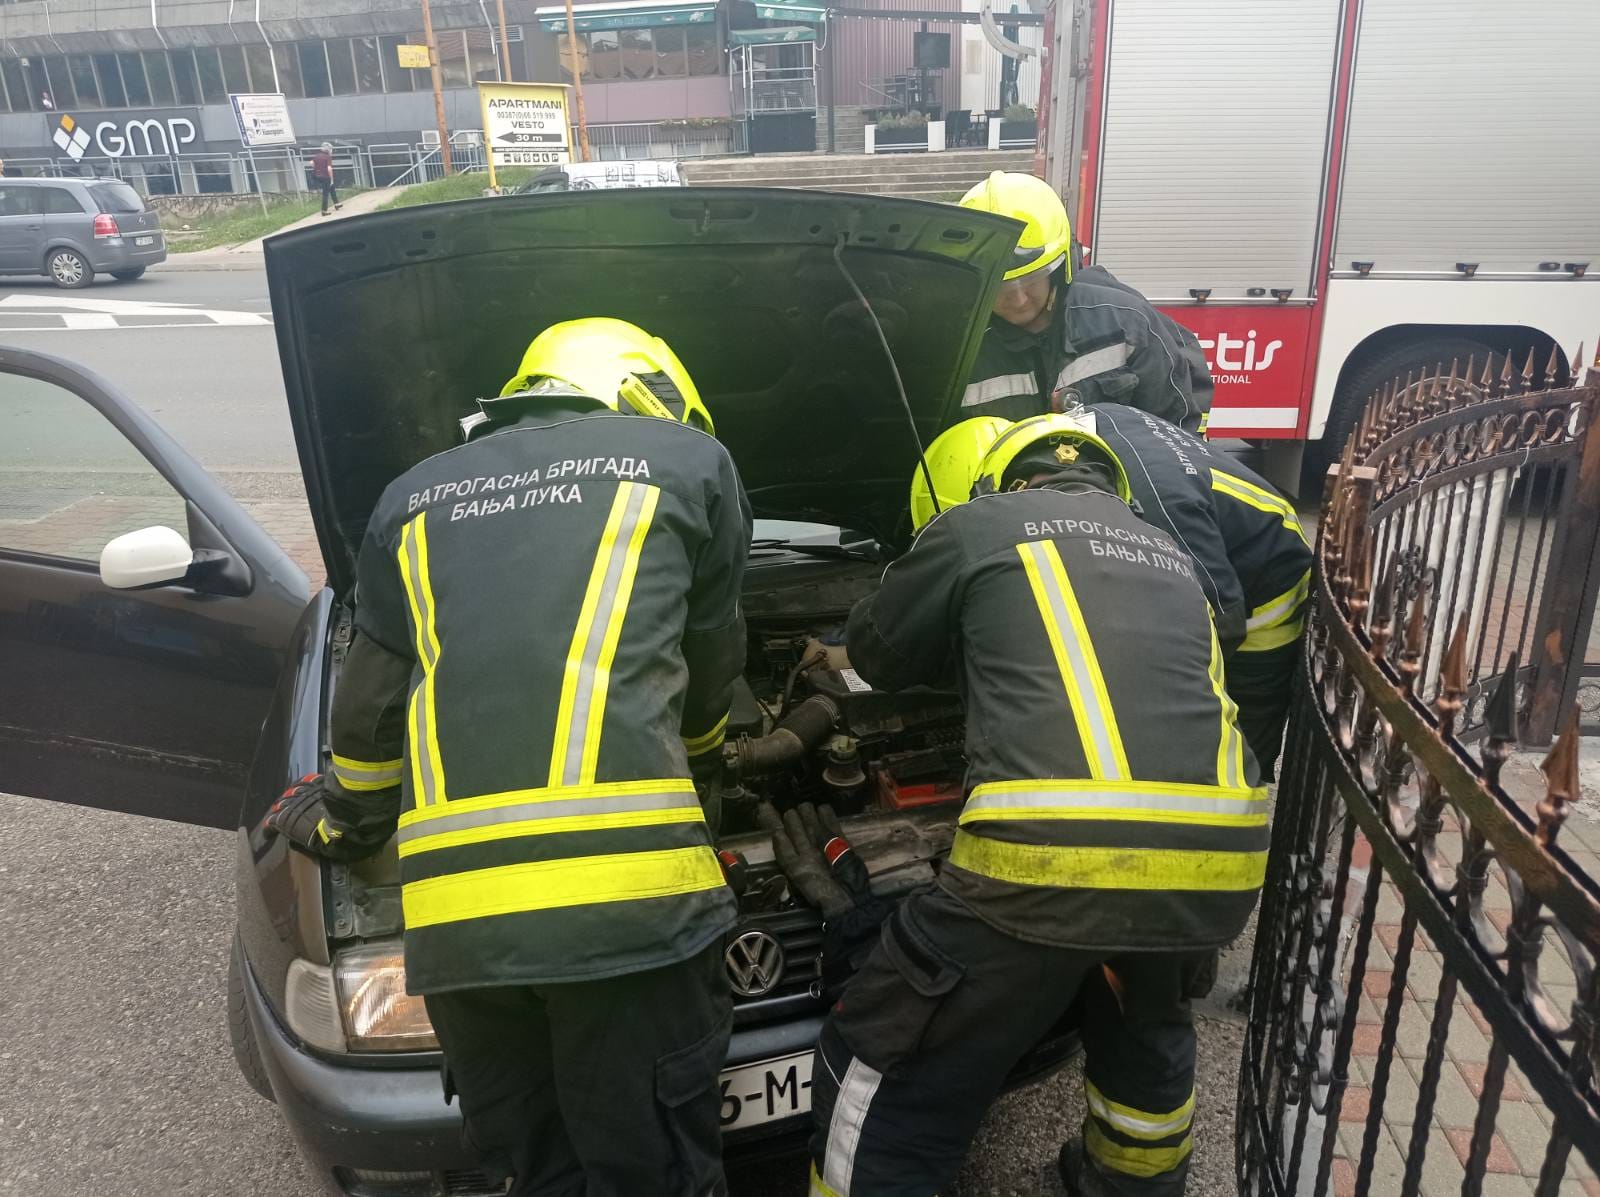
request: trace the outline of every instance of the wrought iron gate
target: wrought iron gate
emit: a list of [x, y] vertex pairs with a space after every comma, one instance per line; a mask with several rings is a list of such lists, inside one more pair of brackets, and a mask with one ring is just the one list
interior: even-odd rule
[[[1330, 1194], [1336, 1156], [1346, 1193], [1419, 1193], [1457, 1006], [1490, 1038], [1462, 1162], [1464, 1195], [1480, 1194], [1512, 1061], [1552, 1115], [1536, 1188], [1540, 1197], [1557, 1194], [1576, 1153], [1600, 1169], [1600, 972], [1600, 886], [1567, 853], [1561, 834], [1577, 790], [1577, 690], [1595, 605], [1600, 496], [1600, 370], [1590, 370], [1586, 385], [1557, 389], [1559, 358], [1538, 379], [1532, 356], [1521, 371], [1455, 362], [1374, 395], [1325, 492], [1313, 604], [1286, 751], [1252, 966], [1238, 1110], [1238, 1174], [1243, 1194]], [[1548, 743], [1559, 722], [1561, 736], [1544, 762], [1541, 792], [1519, 800], [1502, 774], [1517, 742]], [[1387, 1125], [1401, 1142], [1402, 1176], [1378, 1176], [1377, 1148]], [[1356, 1039], [1364, 1041], [1362, 1111], [1343, 1110]], [[1400, 922], [1384, 924], [1388, 980], [1369, 968], [1380, 904]], [[1416, 1059], [1414, 1082], [1398, 1055]]]

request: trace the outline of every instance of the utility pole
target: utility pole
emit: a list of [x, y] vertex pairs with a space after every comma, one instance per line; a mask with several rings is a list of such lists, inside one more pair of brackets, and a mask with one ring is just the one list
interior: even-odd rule
[[577, 124], [581, 161], [590, 162], [590, 150], [581, 77], [582, 67], [576, 41], [575, 19], [572, 0], [566, 0], [566, 9], [569, 65], [575, 91]]
[[432, 23], [429, 0], [421, 0], [425, 41], [429, 55], [432, 86], [440, 143], [441, 160], [443, 173], [447, 176], [453, 173], [450, 140], [443, 99], [442, 75]]
[[507, 32], [504, 0], [496, 0], [500, 45], [500, 55], [502, 71], [501, 77], [502, 81], [509, 82], [513, 80], [507, 37]]

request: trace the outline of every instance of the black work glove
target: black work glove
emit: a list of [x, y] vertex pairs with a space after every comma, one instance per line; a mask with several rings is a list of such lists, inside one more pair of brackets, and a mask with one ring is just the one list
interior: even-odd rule
[[773, 833], [774, 856], [793, 887], [808, 903], [823, 911], [824, 925], [821, 972], [824, 991], [831, 995], [841, 988], [875, 945], [882, 922], [892, 910], [892, 904], [871, 894], [867, 867], [845, 836], [833, 809], [805, 803], [779, 817], [772, 805], [763, 803], [757, 814], [762, 826]]
[[297, 847], [319, 857], [340, 862], [350, 861], [371, 854], [371, 848], [347, 843], [342, 831], [329, 816], [325, 806], [326, 784], [322, 774], [308, 774], [284, 792], [268, 811], [263, 821], [266, 833], [281, 835]]
[[772, 833], [775, 859], [795, 890], [806, 902], [822, 911], [826, 920], [836, 919], [855, 907], [861, 899], [869, 896], [867, 870], [846, 839], [833, 810], [825, 807], [821, 812], [809, 802], [785, 812], [781, 819], [772, 804], [763, 803], [757, 812], [761, 826]]

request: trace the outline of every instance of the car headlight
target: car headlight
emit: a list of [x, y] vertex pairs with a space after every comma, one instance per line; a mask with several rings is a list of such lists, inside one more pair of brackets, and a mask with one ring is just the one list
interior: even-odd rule
[[399, 940], [369, 944], [341, 951], [335, 956], [333, 970], [341, 1020], [350, 1052], [437, 1050], [438, 1042], [421, 997], [406, 994], [406, 978], [401, 945]]

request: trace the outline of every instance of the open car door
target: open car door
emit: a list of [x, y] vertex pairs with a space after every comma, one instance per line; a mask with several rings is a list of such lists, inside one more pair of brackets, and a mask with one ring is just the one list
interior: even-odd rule
[[297, 621], [308, 603], [308, 578], [235, 501], [141, 410], [91, 373], [50, 355], [0, 348], [0, 791], [223, 827], [237, 826], [246, 776]]

